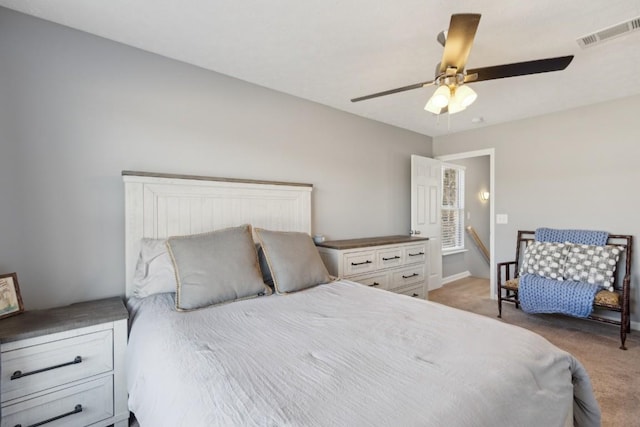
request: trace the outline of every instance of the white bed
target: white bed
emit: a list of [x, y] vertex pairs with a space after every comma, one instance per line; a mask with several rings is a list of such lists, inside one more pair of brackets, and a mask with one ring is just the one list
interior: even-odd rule
[[[366, 426], [556, 426], [569, 425], [600, 426], [600, 415], [587, 374], [576, 359], [529, 331], [474, 314], [345, 281], [338, 281], [290, 294], [265, 296], [184, 313], [176, 311], [173, 294], [158, 294], [143, 298], [128, 298], [132, 316], [127, 358], [128, 404], [142, 426]], [[131, 279], [141, 238], [163, 238], [173, 234], [190, 234], [247, 222], [265, 228], [311, 232], [310, 186], [248, 183], [195, 179], [125, 174], [127, 221], [127, 293], [131, 296]], [[242, 205], [242, 218], [228, 214]], [[217, 207], [211, 216], [212, 196]]]

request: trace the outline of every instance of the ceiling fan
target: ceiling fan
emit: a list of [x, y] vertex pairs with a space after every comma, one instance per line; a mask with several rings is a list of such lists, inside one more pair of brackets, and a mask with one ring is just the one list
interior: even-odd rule
[[446, 113], [453, 114], [461, 111], [474, 102], [477, 95], [466, 83], [563, 70], [568, 66], [573, 59], [573, 55], [507, 64], [466, 70], [466, 63], [480, 19], [481, 14], [452, 14], [448, 32], [443, 31], [437, 36], [438, 41], [444, 46], [444, 50], [441, 62], [437, 66], [434, 80], [427, 81], [351, 99], [351, 103], [433, 85], [438, 87], [425, 106], [425, 110], [437, 114]]

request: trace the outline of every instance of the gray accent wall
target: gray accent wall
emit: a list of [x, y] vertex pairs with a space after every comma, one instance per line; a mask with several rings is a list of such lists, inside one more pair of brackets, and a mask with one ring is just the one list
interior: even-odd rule
[[[591, 229], [604, 230], [616, 234], [631, 234], [637, 239], [640, 234], [640, 192], [638, 188], [640, 181], [640, 96], [631, 96], [613, 101], [528, 119], [435, 138], [433, 150], [436, 156], [495, 147], [495, 197], [495, 214], [508, 214], [508, 224], [495, 226], [496, 262], [514, 260], [517, 230], [541, 227]], [[640, 322], [640, 250], [635, 250], [632, 267], [633, 271], [631, 303], [632, 321]]]
[[[21, 257], [20, 232], [20, 197], [16, 183], [19, 172], [17, 157], [17, 147], [12, 143], [16, 138], [13, 124], [16, 119], [13, 115], [9, 91], [10, 81], [7, 74], [0, 71], [0, 275], [14, 272], [9, 266], [17, 264]], [[0, 51], [5, 41], [0, 37]], [[19, 285], [22, 279], [21, 274], [18, 278]], [[0, 70], [2, 69], [2, 62], [0, 58]]]
[[17, 272], [26, 309], [45, 308], [78, 301], [124, 294], [124, 200], [121, 170], [127, 170], [313, 183], [313, 231], [336, 239], [408, 233], [410, 226], [410, 154], [432, 156], [432, 138], [340, 111], [2, 8], [0, 10], [0, 198], [3, 207], [0, 219], [0, 273]]

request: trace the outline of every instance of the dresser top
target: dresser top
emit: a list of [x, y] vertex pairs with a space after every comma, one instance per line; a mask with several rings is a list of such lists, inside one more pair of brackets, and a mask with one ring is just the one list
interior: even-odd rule
[[418, 242], [423, 241], [427, 241], [428, 237], [416, 237], [401, 235], [395, 235], [391, 236], [386, 236], [352, 239], [327, 241], [317, 244], [317, 246], [322, 247], [341, 250], [385, 245], [394, 244]]
[[25, 311], [24, 313], [0, 320], [0, 343], [15, 341], [85, 327], [128, 318], [128, 312], [120, 296], [106, 299], [77, 303], [62, 307], [43, 310]]

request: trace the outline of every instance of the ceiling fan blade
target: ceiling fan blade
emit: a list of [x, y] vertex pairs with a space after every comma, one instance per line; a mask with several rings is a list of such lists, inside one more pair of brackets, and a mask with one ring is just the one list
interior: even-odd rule
[[397, 93], [401, 92], [420, 88], [431, 85], [435, 81], [425, 81], [427, 82], [418, 83], [398, 88], [376, 93], [364, 96], [351, 99], [351, 102], [357, 102], [383, 96]]
[[480, 81], [504, 78], [563, 70], [569, 65], [573, 58], [573, 55], [566, 56], [528, 61], [467, 70], [467, 75], [477, 74], [475, 81]]
[[451, 16], [450, 26], [447, 33], [445, 45], [440, 68], [440, 73], [444, 73], [448, 67], [456, 67], [459, 73], [463, 71], [478, 27], [481, 15], [479, 14], [455, 14]]

